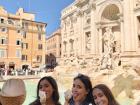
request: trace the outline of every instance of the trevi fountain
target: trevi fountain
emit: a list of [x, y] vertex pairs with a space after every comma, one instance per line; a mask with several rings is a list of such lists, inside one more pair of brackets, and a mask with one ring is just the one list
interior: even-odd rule
[[110, 87], [116, 99], [119, 101], [120, 105], [140, 105], [140, 49], [139, 51], [140, 45], [140, 1], [138, 0], [76, 0], [70, 5], [61, 11], [61, 17], [62, 49], [62, 54], [61, 58], [59, 62], [59, 66], [56, 67], [52, 75], [62, 84], [61, 86], [64, 90], [71, 89], [73, 79], [78, 73], [82, 73], [88, 75], [91, 79], [94, 86], [101, 83], [105, 84]]
[[[46, 74], [55, 77], [59, 86], [59, 87], [63, 92], [72, 87], [73, 78], [80, 73], [86, 74], [91, 78], [93, 86], [102, 83], [107, 85], [112, 91], [115, 97], [121, 105], [140, 105], [140, 0], [76, 0], [66, 8], [64, 8], [61, 12], [61, 57], [58, 61], [58, 66], [56, 66], [53, 72], [48, 73]], [[45, 76], [42, 73], [41, 76]]]

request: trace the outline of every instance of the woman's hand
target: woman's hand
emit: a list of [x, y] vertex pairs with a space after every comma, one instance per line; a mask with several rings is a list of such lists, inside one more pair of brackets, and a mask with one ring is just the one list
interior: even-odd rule
[[70, 89], [68, 89], [68, 90], [64, 92], [65, 98], [65, 104], [63, 105], [69, 105], [69, 101], [72, 96], [72, 93]]

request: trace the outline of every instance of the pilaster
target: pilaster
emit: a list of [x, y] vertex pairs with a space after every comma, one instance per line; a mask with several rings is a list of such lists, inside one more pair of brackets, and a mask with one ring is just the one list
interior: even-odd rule
[[92, 54], [95, 54], [93, 55], [98, 54], [98, 46], [97, 48], [98, 40], [97, 42], [98, 36], [95, 22], [96, 20], [96, 11], [95, 13], [96, 8], [95, 4], [92, 2], [90, 2], [89, 7], [91, 11], [91, 36], [92, 42], [91, 40], [92, 44], [92, 51], [91, 49]]
[[123, 52], [124, 50], [124, 52], [128, 52], [131, 51], [129, 52], [136, 51], [135, 45], [137, 45], [135, 43], [136, 41], [134, 37], [135, 37], [134, 32], [134, 10], [133, 12], [134, 8], [132, 0], [124, 0], [124, 35], [123, 39], [124, 39], [126, 40], [123, 40], [124, 46]]

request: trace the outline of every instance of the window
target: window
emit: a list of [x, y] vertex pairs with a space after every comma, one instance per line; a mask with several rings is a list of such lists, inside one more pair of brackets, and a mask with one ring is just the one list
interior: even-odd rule
[[1, 28], [1, 32], [7, 32], [7, 28], [3, 27]]
[[19, 40], [17, 40], [16, 43], [16, 45], [21, 45], [21, 41]]
[[38, 34], [38, 40], [41, 40], [41, 34]]
[[28, 59], [27, 55], [22, 55], [22, 58], [20, 58], [24, 61], [27, 61]]
[[70, 51], [73, 51], [74, 49], [73, 50], [74, 40], [72, 39], [70, 39]]
[[37, 27], [38, 31], [42, 31], [43, 30], [43, 26], [41, 25], [37, 25]]
[[4, 19], [2, 17], [0, 20], [1, 23], [4, 23]]
[[63, 44], [64, 42], [64, 52], [68, 51], [67, 50], [67, 42], [64, 41]]
[[24, 30], [23, 34], [23, 38], [26, 38], [26, 32]]
[[16, 51], [16, 57], [20, 58], [21, 56], [21, 51], [22, 50], [18, 49]]
[[28, 29], [28, 23], [24, 22], [23, 21], [22, 26], [24, 29]]
[[2, 58], [6, 56], [6, 50], [4, 49], [0, 49], [0, 58]]
[[8, 19], [8, 24], [14, 25], [14, 21], [12, 19]]
[[0, 40], [0, 44], [7, 44], [7, 39], [5, 38], [1, 38]]
[[22, 43], [22, 49], [28, 49], [28, 43]]
[[40, 51], [43, 47], [42, 44], [38, 44], [38, 48]]
[[28, 43], [25, 43], [25, 49], [28, 49]]
[[19, 35], [21, 31], [19, 30], [17, 30], [17, 32]]
[[42, 56], [41, 55], [37, 55], [37, 62], [42, 62]]

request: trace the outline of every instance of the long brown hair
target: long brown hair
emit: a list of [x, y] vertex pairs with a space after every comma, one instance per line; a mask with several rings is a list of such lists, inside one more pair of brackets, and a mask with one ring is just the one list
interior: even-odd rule
[[54, 91], [52, 95], [53, 103], [54, 101], [55, 105], [61, 105], [59, 101], [59, 96], [58, 87], [56, 82], [54, 78], [50, 76], [46, 76], [42, 78], [41, 78], [38, 83], [37, 88], [37, 99], [31, 104], [29, 105], [41, 105], [40, 101], [38, 100], [40, 99], [39, 94], [39, 88], [41, 81], [46, 80], [52, 85]]
[[100, 84], [96, 85], [94, 88], [93, 86], [92, 93], [94, 89], [100, 89], [104, 94], [107, 98], [108, 100], [108, 105], [119, 105], [119, 104], [115, 99], [111, 91], [106, 85], [102, 84]]

